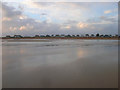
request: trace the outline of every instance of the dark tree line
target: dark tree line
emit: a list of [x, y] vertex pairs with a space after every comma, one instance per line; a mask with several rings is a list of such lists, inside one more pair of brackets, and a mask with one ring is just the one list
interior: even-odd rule
[[[37, 37], [35, 38], [40, 37], [120, 37], [120, 36], [116, 34], [117, 35], [113, 35], [109, 34], [111, 35], [105, 34], [105, 35], [97, 33], [98, 34], [88, 34], [82, 35], [76, 34], [78, 35], [72, 35], [68, 34], [68, 35], [63, 34], [59, 35], [60, 34], [53, 35], [55, 34], [49, 35], [50, 34], [44, 35], [36, 35], [32, 37]], [[16, 35], [12, 36], [8, 35], [5, 37], [10, 38], [17, 38], [28, 37], [28, 38], [32, 36], [28, 36]]]

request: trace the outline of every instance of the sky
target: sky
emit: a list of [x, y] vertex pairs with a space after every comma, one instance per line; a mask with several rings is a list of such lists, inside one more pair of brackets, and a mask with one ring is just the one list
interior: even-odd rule
[[44, 35], [51, 34], [49, 35], [56, 34], [72, 34], [70, 35], [76, 34], [74, 35], [81, 34], [94, 34], [98, 33], [103, 34], [110, 34], [115, 35], [113, 34], [118, 34], [118, 3], [116, 2], [34, 2], [30, 1], [28, 2], [22, 1], [24, 2], [2, 2], [2, 36], [19, 34], [25, 36]]

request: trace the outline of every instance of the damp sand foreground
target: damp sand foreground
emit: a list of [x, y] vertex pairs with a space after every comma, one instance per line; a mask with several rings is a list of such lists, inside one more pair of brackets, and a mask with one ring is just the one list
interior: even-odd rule
[[59, 40], [54, 39], [54, 40], [50, 39], [34, 40], [29, 40], [29, 39], [25, 41], [19, 40], [12, 40], [5, 39], [2, 43], [2, 58], [3, 80], [3, 88], [117, 88], [118, 86], [118, 41], [116, 40]]

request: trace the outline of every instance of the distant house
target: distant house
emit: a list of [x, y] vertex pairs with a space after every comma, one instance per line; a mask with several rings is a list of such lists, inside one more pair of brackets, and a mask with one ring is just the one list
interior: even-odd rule
[[118, 37], [117, 33], [115, 36], [116, 37]]
[[80, 37], [80, 35], [75, 35], [78, 37]]
[[26, 38], [30, 38], [32, 36], [23, 36]]
[[109, 35], [104, 35], [104, 37], [109, 37]]
[[93, 34], [91, 34], [91, 37], [95, 37], [95, 35]]
[[61, 37], [65, 37], [65, 35], [63, 34], [61, 35], [59, 36]]
[[51, 37], [54, 37], [54, 34], [52, 34]]
[[14, 35], [14, 38], [22, 38], [22, 36], [20, 35]]
[[50, 35], [46, 35], [46, 37], [52, 37]]
[[89, 34], [84, 35], [87, 37], [89, 37]]
[[55, 35], [55, 37], [60, 37], [60, 35]]
[[99, 37], [100, 36], [98, 32], [96, 35], [96, 37]]
[[72, 35], [72, 37], [75, 37], [75, 35]]
[[100, 37], [104, 37], [104, 35], [100, 35]]
[[10, 35], [6, 35], [7, 39], [8, 38], [12, 37]]
[[67, 36], [66, 34], [66, 37], [70, 37], [72, 36], [68, 34]]
[[40, 37], [46, 37], [44, 35], [40, 35]]
[[39, 35], [35, 35], [35, 37], [41, 37]]
[[81, 35], [81, 37], [86, 37], [83, 35]]

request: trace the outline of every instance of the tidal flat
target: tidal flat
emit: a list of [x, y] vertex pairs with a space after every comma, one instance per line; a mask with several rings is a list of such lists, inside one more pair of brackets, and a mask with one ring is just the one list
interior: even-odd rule
[[76, 40], [71, 40], [51, 39], [33, 40], [19, 41], [21, 40], [13, 40], [11, 41], [6, 39], [2, 41], [2, 65], [3, 83], [3, 88], [117, 88], [118, 86], [118, 40]]

